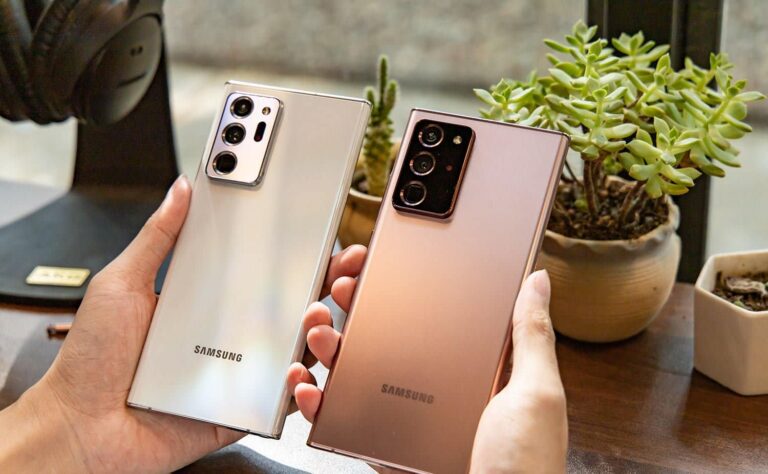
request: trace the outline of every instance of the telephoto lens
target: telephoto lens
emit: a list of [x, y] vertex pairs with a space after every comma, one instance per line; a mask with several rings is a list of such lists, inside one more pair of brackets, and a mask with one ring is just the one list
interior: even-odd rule
[[412, 172], [418, 176], [424, 176], [429, 174], [433, 171], [435, 167], [436, 161], [434, 157], [431, 153], [427, 152], [421, 152], [411, 159], [409, 165]]
[[251, 99], [247, 97], [240, 97], [233, 102], [231, 107], [231, 111], [234, 116], [239, 118], [243, 118], [247, 116], [252, 112], [254, 105]]
[[237, 162], [237, 158], [233, 153], [229, 152], [222, 152], [215, 157], [212, 166], [215, 172], [221, 175], [225, 175], [231, 173], [236, 168]]
[[419, 140], [423, 146], [431, 148], [437, 146], [443, 141], [444, 133], [441, 127], [435, 124], [431, 124], [422, 129], [419, 133]]
[[406, 184], [402, 189], [400, 193], [401, 200], [408, 206], [417, 206], [425, 200], [427, 192], [426, 188], [423, 183], [417, 181], [413, 181]]
[[235, 145], [243, 141], [245, 137], [246, 131], [242, 125], [235, 123], [236, 124], [231, 124], [226, 127], [223, 133], [223, 138], [226, 143], [231, 145]]

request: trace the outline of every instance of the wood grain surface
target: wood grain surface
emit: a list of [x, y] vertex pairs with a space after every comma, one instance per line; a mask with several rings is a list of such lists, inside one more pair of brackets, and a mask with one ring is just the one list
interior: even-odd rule
[[[768, 396], [744, 397], [734, 393], [695, 371], [692, 366], [693, 342], [693, 287], [679, 283], [660, 316], [644, 333], [624, 342], [600, 345], [580, 343], [559, 336], [557, 345], [559, 363], [568, 399], [570, 442], [568, 466], [570, 472], [768, 472]], [[0, 378], [0, 406], [5, 406], [44, 373], [60, 346], [60, 341], [47, 339], [44, 328], [48, 322], [70, 320], [71, 314], [40, 309], [0, 306], [0, 335], [5, 335], [5, 350], [0, 346], [0, 367], [6, 367], [5, 384]], [[8, 351], [15, 344], [17, 351]]]

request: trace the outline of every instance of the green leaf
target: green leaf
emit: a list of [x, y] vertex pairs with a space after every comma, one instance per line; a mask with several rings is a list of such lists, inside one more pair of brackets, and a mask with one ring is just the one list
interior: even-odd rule
[[691, 179], [694, 180], [701, 176], [701, 172], [692, 167], [686, 167], [684, 168], [678, 168], [677, 171], [687, 176]]
[[656, 129], [657, 134], [661, 134], [667, 136], [669, 135], [670, 131], [669, 126], [666, 121], [661, 118], [657, 116], [653, 119], [654, 127], [655, 131]]
[[648, 144], [649, 145], [653, 145], [653, 141], [650, 135], [647, 131], [640, 129], [638, 129], [636, 137], [639, 140]]
[[705, 135], [702, 143], [707, 155], [710, 156], [724, 164], [734, 167], [739, 167], [741, 166], [738, 160], [734, 154], [728, 151], [722, 149], [713, 143], [711, 139], [708, 135]]
[[626, 152], [619, 153], [618, 159], [622, 166], [627, 172], [635, 165], [639, 166], [643, 164], [642, 160], [640, 158], [636, 157], [630, 153]]
[[493, 106], [497, 106], [500, 104], [492, 97], [491, 93], [484, 89], [473, 89], [475, 95], [482, 101], [489, 105]]
[[747, 113], [747, 107], [744, 102], [736, 101], [731, 101], [726, 108], [726, 113], [738, 120], [742, 120], [746, 117]]
[[755, 91], [748, 91], [750, 92], [739, 93], [734, 99], [744, 102], [749, 102], [753, 101], [762, 100], [766, 98], [762, 93]]
[[662, 152], [656, 148], [642, 140], [635, 139], [626, 145], [634, 155], [639, 156], [646, 160], [646, 162], [650, 162], [652, 163], [658, 160], [661, 156]]
[[566, 73], [562, 70], [557, 68], [550, 68], [549, 71], [550, 75], [557, 81], [566, 86], [570, 87], [572, 78]]
[[631, 166], [629, 172], [630, 176], [634, 178], [639, 181], [645, 181], [658, 174], [659, 168], [657, 164], [653, 164], [643, 165], [636, 164]]
[[685, 186], [693, 186], [694, 183], [692, 178], [681, 172], [680, 172], [669, 165], [661, 166], [661, 174], [673, 182]]
[[556, 41], [549, 39], [544, 39], [544, 43], [550, 48], [556, 51], [563, 53], [568, 53], [571, 48]]
[[677, 184], [668, 183], [662, 180], [662, 191], [665, 193], [673, 196], [686, 194], [689, 190], [689, 188], [683, 185]]
[[650, 178], [647, 182], [645, 186], [645, 190], [649, 197], [656, 199], [662, 196], [662, 189], [661, 191], [662, 180], [656, 175]]
[[612, 139], [621, 138], [625, 138], [630, 136], [634, 134], [638, 129], [637, 125], [625, 123], [616, 126], [604, 129], [603, 132], [605, 136]]

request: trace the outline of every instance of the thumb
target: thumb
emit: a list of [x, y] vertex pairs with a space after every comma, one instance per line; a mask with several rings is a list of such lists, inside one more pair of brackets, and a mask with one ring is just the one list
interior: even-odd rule
[[555, 337], [549, 313], [549, 303], [551, 290], [549, 277], [545, 269], [532, 274], [524, 281], [515, 306], [513, 317], [513, 364], [510, 385], [559, 384], [560, 379], [555, 349]]
[[111, 270], [130, 275], [138, 286], [153, 286], [158, 269], [174, 245], [185, 220], [189, 206], [191, 193], [191, 187], [187, 178], [183, 174], [174, 182], [160, 206], [148, 220], [135, 238], [121, 254], [110, 264]]

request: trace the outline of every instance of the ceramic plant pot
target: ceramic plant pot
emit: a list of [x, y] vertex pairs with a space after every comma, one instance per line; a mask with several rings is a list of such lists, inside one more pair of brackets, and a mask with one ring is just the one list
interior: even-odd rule
[[639, 333], [652, 322], [668, 298], [675, 282], [681, 248], [680, 239], [675, 232], [679, 223], [679, 210], [668, 198], [669, 216], [666, 222], [638, 239], [630, 240], [595, 241], [572, 238], [547, 230], [538, 261], [538, 267], [549, 271], [552, 285], [551, 315], [554, 327], [559, 333], [578, 340], [590, 342], [611, 342], [628, 338]]
[[713, 294], [719, 272], [726, 276], [736, 276], [768, 270], [768, 250], [752, 252], [721, 254], [710, 257], [703, 268], [696, 282], [694, 302], [694, 365], [697, 370], [739, 394], [748, 395], [768, 394], [768, 311], [755, 312], [740, 307]]
[[370, 241], [371, 236], [382, 200], [382, 198], [370, 195], [357, 190], [354, 184], [350, 189], [339, 229], [338, 236], [342, 249], [354, 244], [368, 245]]
[[[345, 248], [353, 244], [361, 244], [366, 246], [370, 243], [371, 236], [382, 200], [381, 196], [372, 196], [358, 190], [357, 184], [364, 179], [361, 155], [349, 193], [339, 229], [338, 236], [341, 246]], [[394, 160], [399, 150], [400, 142], [395, 142], [392, 147], [391, 155]]]

